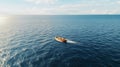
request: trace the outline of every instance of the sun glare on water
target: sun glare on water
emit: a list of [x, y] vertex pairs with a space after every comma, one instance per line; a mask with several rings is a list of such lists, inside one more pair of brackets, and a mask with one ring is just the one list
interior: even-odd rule
[[0, 25], [2, 25], [6, 24], [9, 19], [9, 17], [7, 16], [0, 16]]

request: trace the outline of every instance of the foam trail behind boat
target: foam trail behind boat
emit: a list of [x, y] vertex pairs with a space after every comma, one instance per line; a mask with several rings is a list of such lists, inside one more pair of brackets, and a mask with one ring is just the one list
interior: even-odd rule
[[77, 44], [78, 42], [71, 40], [67, 39], [67, 43]]

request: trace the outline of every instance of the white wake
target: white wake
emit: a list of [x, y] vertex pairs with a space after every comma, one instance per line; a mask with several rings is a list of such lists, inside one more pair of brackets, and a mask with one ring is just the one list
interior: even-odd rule
[[72, 40], [71, 40], [67, 39], [67, 43], [76, 44], [80, 43]]

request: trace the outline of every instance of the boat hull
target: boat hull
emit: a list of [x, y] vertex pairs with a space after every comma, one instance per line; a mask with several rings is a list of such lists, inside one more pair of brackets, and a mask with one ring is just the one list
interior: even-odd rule
[[55, 39], [56, 41], [66, 43], [67, 41], [65, 38], [61, 37], [55, 37]]

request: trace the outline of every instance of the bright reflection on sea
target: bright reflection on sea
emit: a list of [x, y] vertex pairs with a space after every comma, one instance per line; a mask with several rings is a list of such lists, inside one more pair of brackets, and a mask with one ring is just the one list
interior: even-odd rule
[[8, 16], [0, 16], [0, 25], [2, 25], [6, 24], [10, 17]]
[[[9, 16], [0, 16], [0, 47], [4, 45], [7, 45], [8, 43], [8, 37], [10, 34], [10, 23], [11, 17]], [[8, 34], [8, 32], [9, 32], [9, 33]]]
[[2, 33], [4, 31], [8, 30], [10, 26], [12, 23], [11, 22], [13, 18], [10, 16], [0, 16], [0, 28], [1, 32], [0, 33]]

